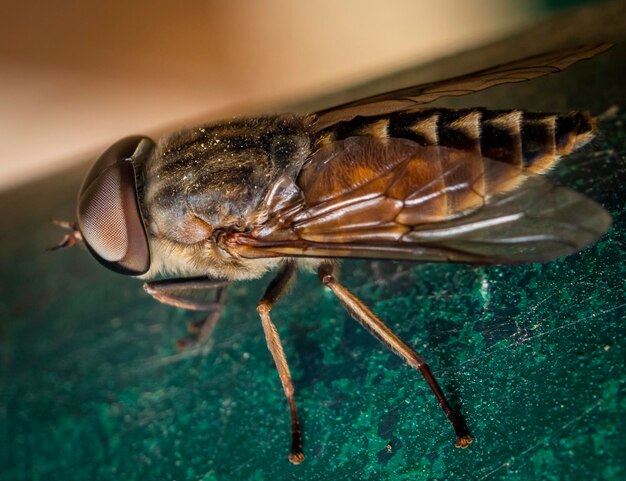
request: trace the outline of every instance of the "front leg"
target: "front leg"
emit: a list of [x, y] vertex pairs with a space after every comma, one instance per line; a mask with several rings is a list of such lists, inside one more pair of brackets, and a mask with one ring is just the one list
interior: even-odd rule
[[[229, 285], [227, 281], [201, 277], [195, 278], [169, 279], [145, 283], [143, 287], [147, 293], [160, 302], [180, 308], [197, 311], [206, 311], [210, 313], [202, 320], [187, 325], [191, 335], [178, 340], [176, 344], [178, 349], [183, 350], [205, 341], [210, 337], [216, 324], [219, 319], [224, 302], [225, 288]], [[211, 290], [215, 291], [215, 296], [212, 301], [206, 302], [190, 297], [190, 293], [194, 291], [204, 291]]]

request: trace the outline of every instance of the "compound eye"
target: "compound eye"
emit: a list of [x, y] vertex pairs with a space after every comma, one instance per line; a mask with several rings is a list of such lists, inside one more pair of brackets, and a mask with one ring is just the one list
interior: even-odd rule
[[114, 144], [101, 155], [89, 171], [79, 192], [77, 216], [79, 229], [87, 246], [96, 259], [105, 266], [117, 272], [132, 275], [142, 275], [150, 269], [150, 253], [148, 239], [138, 203], [135, 169], [154, 151], [155, 143], [147, 137], [134, 136], [120, 140]]

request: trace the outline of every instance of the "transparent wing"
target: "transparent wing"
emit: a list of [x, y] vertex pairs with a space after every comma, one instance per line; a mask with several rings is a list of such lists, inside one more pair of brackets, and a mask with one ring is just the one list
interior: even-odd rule
[[592, 200], [571, 190], [554, 185], [544, 178], [526, 175], [519, 167], [485, 158], [475, 153], [437, 146], [422, 146], [404, 139], [389, 139], [385, 142], [365, 137], [353, 137], [320, 149], [304, 167], [295, 184], [282, 185], [271, 196], [268, 220], [248, 232], [232, 234], [226, 240], [228, 247], [234, 254], [249, 258], [278, 256], [388, 258], [422, 261], [448, 261], [470, 263], [512, 263], [545, 261], [573, 253], [594, 242], [610, 227], [611, 219], [608, 213]]
[[559, 72], [581, 60], [590, 58], [610, 48], [613, 44], [603, 43], [591, 47], [587, 46], [543, 54], [526, 58], [521, 60], [453, 78], [397, 90], [369, 97], [318, 112], [313, 127], [316, 132], [338, 122], [352, 119], [356, 116], [375, 116], [406, 109], [430, 102], [445, 96], [459, 96], [486, 89], [501, 84], [519, 82]]

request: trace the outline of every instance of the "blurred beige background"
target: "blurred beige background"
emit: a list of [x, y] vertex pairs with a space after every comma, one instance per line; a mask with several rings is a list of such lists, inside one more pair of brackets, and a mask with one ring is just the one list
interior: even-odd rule
[[0, 189], [18, 185], [94, 155], [116, 139], [132, 133], [154, 134], [195, 121], [251, 112], [323, 93], [398, 69], [493, 41], [539, 20], [546, 14], [535, 8], [537, 1], [483, 0], [392, 1], [354, 0], [291, 1], [287, 0], [252, 1], [232, 0], [171, 2], [160, 0], [89, 2], [68, 0], [1, 3], [0, 13]]

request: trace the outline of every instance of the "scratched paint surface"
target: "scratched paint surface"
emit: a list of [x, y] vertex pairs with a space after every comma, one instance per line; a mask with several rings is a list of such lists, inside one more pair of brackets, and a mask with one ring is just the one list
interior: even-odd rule
[[[295, 379], [297, 403], [304, 423], [306, 463], [296, 467], [288, 464], [289, 418], [282, 392], [253, 307], [269, 279], [235, 285], [228, 291], [229, 303], [210, 343], [202, 349], [178, 355], [172, 346], [194, 315], [156, 303], [142, 293], [139, 282], [102, 270], [85, 251], [42, 252], [59, 234], [44, 223], [48, 216], [71, 216], [79, 172], [4, 195], [0, 203], [7, 233], [1, 241], [0, 370], [0, 481], [52, 479], [77, 480], [190, 480], [513, 479], [624, 479], [626, 460], [621, 441], [626, 438], [625, 336], [626, 200], [626, 114], [602, 121], [603, 136], [589, 149], [564, 161], [552, 177], [598, 200], [611, 211], [616, 225], [600, 243], [578, 254], [544, 265], [478, 268], [465, 266], [351, 262], [344, 265], [343, 280], [405, 339], [426, 357], [447, 394], [464, 415], [476, 441], [466, 450], [454, 449], [452, 431], [421, 378], [383, 348], [344, 313], [336, 300], [310, 275], [301, 275], [291, 294], [273, 311]], [[610, 106], [604, 102], [579, 103], [597, 113]], [[609, 54], [623, 59], [623, 49]], [[592, 75], [583, 68], [572, 75]], [[613, 65], [608, 59], [596, 69]]]

